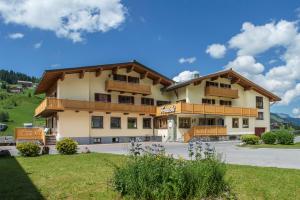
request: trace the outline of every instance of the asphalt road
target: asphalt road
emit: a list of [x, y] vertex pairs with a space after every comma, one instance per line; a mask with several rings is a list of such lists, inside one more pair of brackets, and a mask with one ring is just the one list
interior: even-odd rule
[[[239, 141], [225, 141], [223, 142], [214, 142], [210, 143], [215, 147], [217, 153], [221, 155], [222, 159], [227, 163], [236, 164], [246, 165], [261, 166], [271, 167], [288, 168], [300, 169], [300, 149], [282, 149], [260, 148], [258, 149], [242, 147], [238, 147]], [[129, 143], [119, 143], [117, 144], [108, 144], [86, 145], [80, 145], [79, 147], [81, 152], [87, 147], [90, 151], [95, 152], [103, 153], [124, 154], [128, 154]], [[179, 143], [175, 142], [173, 143], [160, 143], [165, 146], [167, 154], [172, 154], [176, 157], [180, 156], [188, 159], [188, 153], [187, 149], [188, 145], [185, 143]], [[16, 148], [12, 146], [10, 147], [0, 147], [0, 149], [9, 149], [13, 155], [17, 155]], [[51, 145], [50, 149], [50, 153], [55, 154], [56, 152], [55, 147]], [[143, 143], [143, 145], [151, 145], [151, 143]], [[297, 137], [296, 141], [300, 141], [300, 137]]]

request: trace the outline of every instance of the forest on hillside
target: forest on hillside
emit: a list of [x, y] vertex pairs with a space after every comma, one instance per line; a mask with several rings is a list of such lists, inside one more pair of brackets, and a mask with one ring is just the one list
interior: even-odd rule
[[29, 81], [36, 83], [40, 80], [37, 77], [29, 76], [25, 74], [19, 72], [15, 72], [11, 70], [10, 71], [1, 69], [0, 72], [0, 80], [8, 83], [9, 84], [16, 84], [18, 80]]

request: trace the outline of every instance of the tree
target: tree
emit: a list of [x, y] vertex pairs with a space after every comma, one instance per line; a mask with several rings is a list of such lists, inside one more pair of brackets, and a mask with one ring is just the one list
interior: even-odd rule
[[5, 111], [0, 111], [0, 122], [8, 122], [9, 120], [9, 113]]

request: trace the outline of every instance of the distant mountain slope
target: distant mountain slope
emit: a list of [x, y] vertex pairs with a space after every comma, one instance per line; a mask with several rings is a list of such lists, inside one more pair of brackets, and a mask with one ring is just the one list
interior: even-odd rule
[[300, 118], [294, 118], [288, 115], [289, 114], [279, 113], [271, 113], [271, 123], [290, 123], [294, 126], [299, 126], [300, 128]]
[[0, 72], [0, 80], [5, 82], [9, 84], [16, 84], [18, 80], [29, 81], [34, 82], [38, 82], [39, 79], [35, 77], [31, 76], [29, 76], [25, 74], [19, 72], [15, 72], [11, 70], [10, 71], [1, 69]]

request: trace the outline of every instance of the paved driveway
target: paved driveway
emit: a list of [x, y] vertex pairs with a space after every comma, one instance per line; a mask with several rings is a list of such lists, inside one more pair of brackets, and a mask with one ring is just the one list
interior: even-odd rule
[[[241, 147], [237, 147], [239, 142], [235, 141], [227, 141], [223, 142], [210, 143], [215, 146], [217, 152], [221, 154], [223, 159], [226, 163], [247, 165], [260, 166], [276, 167], [285, 168], [291, 168], [300, 169], [300, 149], [278, 149], [262, 148], [256, 149]], [[85, 147], [87, 147], [93, 152], [109, 153], [118, 154], [128, 154], [128, 143], [123, 143], [121, 144], [109, 144], [87, 145], [80, 145], [80, 151], [84, 150]], [[164, 145], [168, 154], [172, 154], [175, 156], [181, 156], [188, 159], [187, 144], [183, 143], [164, 143]], [[15, 156], [17, 153], [14, 147], [0, 147], [1, 148], [8, 148]], [[56, 153], [54, 146], [51, 146], [51, 153]], [[144, 145], [148, 145], [152, 143], [144, 143]], [[297, 140], [300, 139], [298, 136]]]

